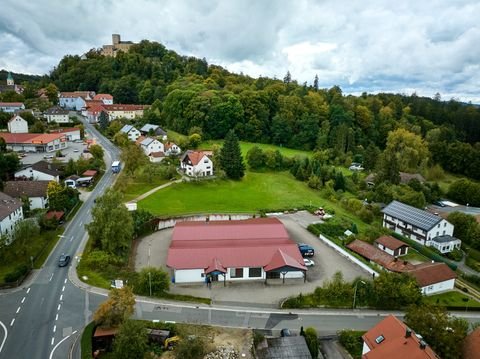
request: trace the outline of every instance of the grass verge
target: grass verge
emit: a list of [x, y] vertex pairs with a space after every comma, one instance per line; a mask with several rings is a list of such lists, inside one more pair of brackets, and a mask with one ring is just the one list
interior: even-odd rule
[[451, 307], [462, 308], [460, 307], [469, 308], [480, 308], [480, 302], [462, 293], [455, 291], [448, 292], [430, 296], [424, 297], [423, 302], [437, 306]]
[[92, 357], [92, 339], [94, 327], [94, 323], [93, 321], [87, 325], [84, 329], [82, 333], [81, 342], [81, 358], [84, 359], [91, 359]]

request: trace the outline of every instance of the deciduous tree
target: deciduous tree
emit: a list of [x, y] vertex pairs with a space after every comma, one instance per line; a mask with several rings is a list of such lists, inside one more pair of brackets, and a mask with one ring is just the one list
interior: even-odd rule
[[136, 320], [128, 319], [120, 326], [115, 338], [113, 345], [113, 352], [116, 359], [142, 359], [144, 358], [148, 348], [148, 341], [147, 332], [144, 323]]
[[112, 288], [109, 293], [109, 298], [100, 305], [94, 314], [93, 318], [97, 325], [107, 328], [118, 327], [134, 313], [135, 299], [134, 295], [130, 287], [124, 286], [122, 289]]

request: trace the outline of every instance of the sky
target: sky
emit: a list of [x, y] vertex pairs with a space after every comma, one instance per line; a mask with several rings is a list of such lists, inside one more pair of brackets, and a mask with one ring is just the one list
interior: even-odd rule
[[316, 74], [323, 89], [339, 85], [346, 94], [389, 92], [433, 96], [438, 92], [445, 101], [453, 97], [460, 101], [480, 103], [480, 21], [480, 0], [404, 0], [400, 1], [308, 0], [93, 0], [45, 0], [39, 1], [3, 0], [0, 9], [0, 68], [15, 72], [38, 74], [49, 73], [66, 54], [82, 54], [93, 48], [111, 43], [111, 33], [120, 33], [123, 40], [138, 42], [143, 39], [159, 42], [182, 55], [197, 56], [234, 72], [247, 74], [254, 77], [263, 76], [283, 78], [289, 70], [293, 79], [311, 84]]

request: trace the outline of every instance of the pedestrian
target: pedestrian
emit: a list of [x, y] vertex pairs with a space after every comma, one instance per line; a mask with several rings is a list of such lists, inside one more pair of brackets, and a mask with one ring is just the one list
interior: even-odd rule
[[207, 286], [210, 290], [211, 288], [211, 278], [209, 275], [207, 278]]

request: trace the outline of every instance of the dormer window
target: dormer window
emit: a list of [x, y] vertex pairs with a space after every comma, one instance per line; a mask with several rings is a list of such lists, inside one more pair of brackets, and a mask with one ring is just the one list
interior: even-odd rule
[[378, 344], [382, 343], [385, 339], [383, 335], [381, 335], [379, 336], [375, 339], [376, 340], [374, 341]]

